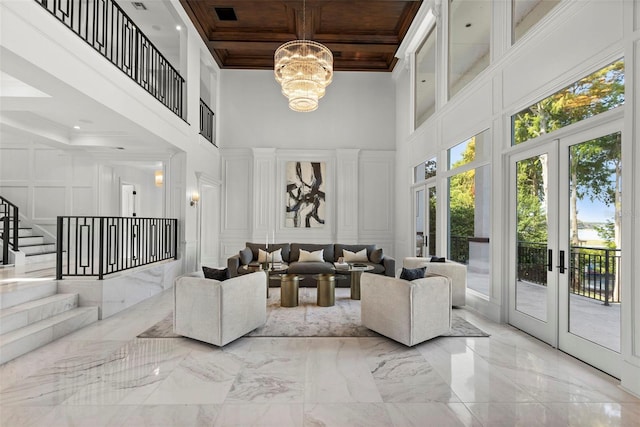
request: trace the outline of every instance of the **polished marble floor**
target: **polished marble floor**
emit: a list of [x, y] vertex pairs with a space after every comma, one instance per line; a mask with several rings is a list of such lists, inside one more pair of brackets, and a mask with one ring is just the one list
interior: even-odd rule
[[173, 309], [171, 290], [1, 366], [0, 367], [0, 426], [356, 426], [637, 426], [640, 419], [640, 400], [623, 391], [616, 380], [508, 326], [496, 324], [463, 309], [457, 313], [491, 334], [488, 338], [438, 338], [409, 349], [384, 338], [243, 338], [221, 349], [188, 339], [140, 339], [135, 336], [166, 316]]

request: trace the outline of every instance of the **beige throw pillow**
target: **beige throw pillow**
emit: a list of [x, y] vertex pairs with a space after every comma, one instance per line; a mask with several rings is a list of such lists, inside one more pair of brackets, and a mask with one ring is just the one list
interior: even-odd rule
[[324, 262], [323, 253], [324, 249], [312, 252], [306, 251], [307, 250], [300, 249], [300, 253], [298, 261], [301, 262]]
[[367, 252], [366, 248], [356, 252], [352, 252], [345, 249], [343, 249], [343, 257], [345, 262], [366, 262], [368, 261]]
[[283, 262], [282, 255], [282, 248], [281, 248], [269, 253], [261, 249], [259, 249], [259, 253], [258, 260], [259, 263], [272, 262]]

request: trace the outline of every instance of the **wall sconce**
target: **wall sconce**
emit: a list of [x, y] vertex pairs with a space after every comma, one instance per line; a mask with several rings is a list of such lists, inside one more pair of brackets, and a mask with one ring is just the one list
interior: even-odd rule
[[159, 170], [155, 171], [155, 186], [158, 187], [162, 187], [163, 183], [163, 172], [162, 170]]
[[194, 191], [191, 195], [190, 204], [190, 206], [196, 206], [200, 199], [200, 196], [198, 192]]

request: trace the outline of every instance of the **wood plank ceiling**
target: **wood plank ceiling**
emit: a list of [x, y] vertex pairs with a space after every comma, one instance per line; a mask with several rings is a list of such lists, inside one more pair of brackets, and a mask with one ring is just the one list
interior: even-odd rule
[[303, 0], [181, 0], [182, 4], [220, 67], [224, 69], [273, 69], [273, 56], [277, 48], [287, 41], [304, 38], [325, 44], [334, 54], [334, 71], [392, 71], [396, 62], [395, 53], [423, 1], [391, 0], [308, 0], [303, 14]]

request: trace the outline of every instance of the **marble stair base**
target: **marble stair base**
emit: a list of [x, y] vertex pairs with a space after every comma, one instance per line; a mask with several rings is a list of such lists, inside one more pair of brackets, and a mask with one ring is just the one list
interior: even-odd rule
[[36, 322], [78, 307], [78, 294], [57, 294], [51, 296], [28, 302], [4, 309], [0, 310], [0, 335], [4, 334], [29, 325]]
[[73, 309], [46, 319], [37, 322], [25, 327], [7, 333], [0, 336], [0, 365], [19, 356], [51, 342], [76, 330], [84, 327], [98, 320], [98, 307], [84, 307]]
[[57, 293], [57, 282], [52, 280], [48, 280], [46, 281], [24, 282], [18, 281], [11, 283], [3, 284], [0, 288], [0, 309], [4, 309], [35, 300], [51, 296]]

